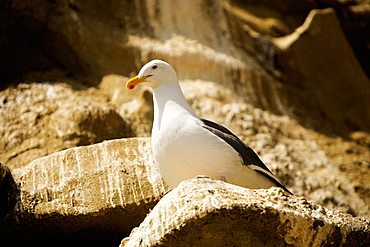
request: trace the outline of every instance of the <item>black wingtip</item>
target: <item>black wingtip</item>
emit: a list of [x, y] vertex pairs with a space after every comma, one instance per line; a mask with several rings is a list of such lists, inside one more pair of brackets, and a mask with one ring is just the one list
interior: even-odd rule
[[259, 170], [255, 170], [255, 171], [260, 173], [261, 174], [265, 176], [275, 183], [276, 186], [282, 188], [283, 190], [291, 195], [293, 195], [293, 193], [283, 185], [277, 180], [274, 177], [270, 176], [264, 172]]
[[201, 120], [204, 124], [204, 128], [210, 131], [222, 139], [238, 152], [242, 159], [243, 159], [244, 165], [251, 165], [256, 167], [251, 169], [258, 172], [274, 182], [276, 186], [280, 187], [289, 194], [293, 195], [293, 193], [291, 192], [275, 178], [271, 171], [268, 168], [260, 159], [256, 153], [248, 146], [243, 142], [234, 134], [226, 128], [218, 124], [208, 120], [202, 119]]

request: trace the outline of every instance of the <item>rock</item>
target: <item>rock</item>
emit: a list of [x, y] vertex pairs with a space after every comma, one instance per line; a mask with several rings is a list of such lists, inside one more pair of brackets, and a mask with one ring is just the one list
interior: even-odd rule
[[[210, 119], [227, 127], [243, 140], [249, 146], [258, 153], [263, 161], [283, 183], [295, 194], [331, 209], [341, 210], [350, 213], [355, 216], [361, 216], [369, 218], [369, 196], [370, 184], [366, 182], [370, 177], [370, 172], [367, 168], [366, 161], [370, 159], [370, 153], [368, 148], [359, 144], [347, 142], [340, 138], [331, 138], [314, 132], [302, 127], [295, 121], [286, 116], [278, 116], [255, 108], [248, 104], [242, 103], [233, 91], [217, 83], [186, 80], [181, 82], [184, 93], [192, 107], [200, 117]], [[134, 130], [146, 122], [151, 123], [152, 119], [148, 117], [145, 121], [137, 122], [133, 126]], [[138, 106], [136, 99], [131, 105]]]
[[309, 202], [304, 199], [286, 195], [281, 189], [276, 188], [256, 190], [251, 190], [206, 178], [197, 178], [183, 182], [176, 188], [166, 195], [154, 208], [141, 224], [121, 243], [121, 247], [140, 246], [303, 246], [368, 246], [370, 242], [370, 222], [363, 219], [355, 218], [347, 214], [326, 209], [316, 204]]
[[[27, 80], [29, 78], [21, 77], [22, 72], [26, 77], [30, 72], [39, 70], [49, 72], [53, 67], [63, 71], [64, 76], [74, 77], [81, 81], [97, 84], [103, 75], [118, 72], [128, 74], [136, 67], [131, 61], [135, 58], [135, 51], [122, 46], [122, 41], [126, 40], [127, 31], [131, 27], [149, 29], [143, 24], [132, 18], [133, 10], [137, 8], [135, 3], [115, 1], [106, 4], [94, 3], [87, 4], [81, 1], [51, 3], [38, 0], [26, 3], [18, 0], [7, 0], [2, 4], [1, 13], [2, 19], [1, 31], [7, 32], [7, 38], [1, 41], [4, 52], [4, 70], [7, 79]], [[41, 76], [42, 81], [55, 78], [46, 78]], [[55, 73], [47, 76], [59, 76]], [[142, 9], [138, 9], [138, 13], [142, 13]]]
[[370, 173], [366, 161], [370, 160], [370, 151], [366, 145], [346, 141], [339, 137], [335, 138], [320, 134], [303, 127], [297, 122], [286, 116], [277, 116], [266, 111], [262, 111], [240, 101], [233, 91], [217, 83], [193, 81], [184, 81], [180, 84], [192, 107], [200, 117], [212, 120], [225, 126], [237, 135], [259, 155], [262, 160], [283, 183], [296, 195], [302, 196], [329, 209], [341, 210], [356, 216], [361, 216], [370, 219], [369, 208], [369, 196], [370, 186], [367, 182], [370, 178]]
[[17, 184], [16, 184], [9, 168], [6, 166], [0, 163], [0, 209], [1, 207], [0, 216], [0, 233], [2, 230], [3, 224], [2, 224], [6, 219], [6, 218], [10, 211], [14, 209], [15, 206], [20, 199], [19, 196], [19, 190]]
[[4, 91], [0, 92], [1, 106], [0, 134], [3, 138], [0, 139], [0, 161], [11, 168], [18, 168], [30, 162], [35, 159], [64, 149], [81, 145], [87, 145], [105, 140], [123, 137], [133, 136], [130, 128], [119, 115], [111, 104], [103, 102], [99, 98], [89, 96], [81, 92], [73, 91], [71, 87], [66, 84], [53, 84], [49, 83], [41, 84], [34, 83], [32, 84], [21, 84], [14, 88], [10, 88]]
[[[17, 0], [8, 0], [1, 10], [2, 16], [0, 28], [5, 37], [0, 45], [4, 50], [3, 71], [9, 81], [26, 80], [37, 77], [39, 81], [63, 79], [69, 75], [81, 82], [97, 85], [103, 76], [111, 73], [127, 75], [134, 73], [151, 58], [162, 58], [171, 63], [179, 72], [179, 78], [193, 80], [200, 79], [220, 83], [234, 89], [244, 101], [277, 114], [291, 114], [297, 117], [305, 116], [300, 120], [305, 124], [308, 117], [345, 129], [346, 133], [363, 129], [370, 125], [370, 114], [367, 109], [369, 84], [352, 50], [362, 48], [355, 53], [361, 58], [362, 64], [368, 64], [365, 54], [369, 54], [366, 24], [370, 15], [368, 4], [361, 1], [315, 1], [305, 0], [300, 2], [275, 0], [271, 1], [220, 1], [207, 4], [200, 0], [190, 3], [163, 1], [154, 3], [145, 1], [141, 4], [130, 2], [111, 1], [105, 4], [93, 3], [88, 4], [82, 1], [54, 3], [37, 0], [27, 3]], [[305, 35], [291, 47], [292, 51], [282, 51], [276, 38], [295, 37], [299, 28], [305, 21], [304, 28], [310, 25], [309, 30], [320, 31], [320, 22], [328, 31], [318, 32], [309, 41]], [[339, 19], [333, 15], [316, 9], [333, 6], [338, 13]], [[326, 73], [321, 65], [324, 61], [327, 66], [331, 65], [339, 73]], [[349, 38], [355, 45], [349, 45], [340, 27], [345, 27]], [[343, 81], [332, 94], [328, 93], [338, 81]], [[339, 101], [343, 111], [338, 111], [335, 107]], [[353, 102], [352, 108], [348, 111], [348, 102]], [[291, 62], [296, 58], [300, 60], [296, 64]], [[317, 13], [314, 18], [308, 12]], [[172, 10], [182, 9], [179, 14]], [[343, 60], [348, 63], [334, 62]], [[190, 14], [193, 20], [187, 19]], [[61, 25], [66, 28], [60, 30]]]
[[362, 144], [362, 145], [370, 147], [370, 133], [369, 133], [362, 131], [358, 131], [351, 133], [350, 137], [358, 143]]
[[114, 74], [110, 74], [105, 76], [104, 76], [98, 86], [98, 93], [101, 94], [103, 93], [108, 96], [109, 101], [117, 107], [120, 107], [122, 104], [127, 103], [133, 100], [139, 95], [139, 90], [131, 91], [126, 90], [126, 83], [129, 79], [130, 78], [123, 76]]
[[110, 241], [128, 234], [134, 226], [138, 226], [147, 213], [168, 189], [164, 183], [152, 161], [150, 143], [147, 138], [131, 138], [127, 139], [113, 140], [85, 147], [72, 148], [37, 159], [28, 165], [20, 169], [14, 169], [12, 173], [15, 183], [19, 185], [19, 200], [6, 216], [6, 228], [1, 233], [14, 245], [19, 245], [24, 240], [17, 240], [17, 236], [32, 233], [32, 239], [45, 236], [45, 233], [52, 234], [61, 239], [64, 233], [74, 234], [85, 231], [95, 234], [89, 238], [98, 239], [104, 237]]
[[[5, 0], [0, 3], [0, 32], [4, 35], [0, 41], [1, 87], [22, 81], [66, 81], [71, 87], [63, 83], [21, 84], [0, 93], [0, 161], [11, 169], [0, 167], [2, 178], [0, 195], [1, 215], [7, 221], [1, 226], [0, 239], [14, 240], [9, 245], [13, 246], [22, 241], [18, 246], [30, 245], [45, 246], [52, 242], [67, 246], [95, 246], [108, 245], [104, 238], [114, 245], [131, 230], [134, 224], [126, 226], [121, 213], [126, 214], [137, 207], [124, 208], [120, 204], [113, 210], [96, 194], [90, 195], [88, 183], [106, 181], [110, 170], [104, 167], [98, 175], [87, 181], [83, 175], [64, 185], [57, 179], [45, 181], [49, 177], [65, 178], [69, 175], [60, 169], [34, 184], [36, 192], [26, 186], [19, 189], [15, 179], [22, 181], [19, 174], [32, 174], [29, 163], [40, 157], [67, 149], [60, 154], [58, 163], [71, 167], [62, 160], [71, 160], [72, 147], [91, 144], [109, 139], [134, 136], [149, 136], [152, 120], [152, 108], [149, 90], [126, 92], [124, 86], [128, 77], [135, 75], [143, 64], [154, 58], [164, 59], [173, 65], [177, 71], [187, 98], [198, 115], [226, 126], [257, 152], [265, 163], [295, 195], [302, 196], [330, 210], [342, 210], [355, 216], [370, 217], [369, 123], [369, 82], [364, 72], [369, 73], [369, 61], [368, 2], [360, 0], [305, 0], [298, 2], [281, 0], [241, 1], [237, 0], [213, 1], [130, 1], [89, 2], [85, 1], [33, 1]], [[24, 203], [28, 212], [19, 211], [21, 224], [17, 226], [12, 208], [22, 209]], [[92, 156], [86, 155], [86, 162], [93, 164], [100, 155]], [[116, 202], [118, 190], [107, 196]], [[140, 222], [145, 212], [139, 210], [140, 215], [132, 221]], [[86, 211], [84, 206], [96, 206], [93, 213]], [[159, 198], [148, 202], [147, 209], [152, 207]], [[20, 189], [27, 187], [32, 192], [22, 193]], [[339, 221], [347, 215], [335, 214]], [[8, 172], [17, 169], [17, 175]], [[142, 154], [136, 150], [133, 156]]]
[[151, 133], [154, 115], [153, 96], [151, 90], [145, 88], [141, 90], [140, 89], [140, 93], [136, 99], [130, 102], [123, 104], [118, 110], [118, 112], [126, 122], [130, 125], [132, 130], [136, 136], [149, 137]]
[[277, 54], [277, 58], [278, 66], [281, 67], [286, 74], [284, 80], [287, 83], [284, 88], [289, 94], [288, 99], [292, 105], [298, 106], [297, 102], [293, 102], [299, 99], [299, 108], [294, 107], [304, 115], [305, 122], [308, 117], [313, 117], [325, 123], [325, 121], [331, 122], [334, 129], [350, 129], [351, 126], [357, 129], [368, 129], [370, 121], [370, 109], [365, 106], [370, 105], [370, 81], [358, 62], [342, 31], [340, 23], [337, 18], [333, 9], [325, 9], [323, 10], [312, 10], [303, 25], [298, 28], [291, 34], [275, 40], [275, 42], [283, 51]]
[[325, 5], [327, 4], [331, 7], [335, 9], [347, 38], [352, 48], [355, 53], [358, 60], [361, 64], [368, 76], [370, 76], [370, 60], [369, 62], [370, 51], [369, 47], [370, 41], [370, 33], [365, 30], [368, 29], [370, 21], [370, 5], [369, 1], [357, 0], [342, 0], [328, 1], [324, 0], [322, 1]]
[[153, 110], [154, 109], [153, 104], [152, 94], [150, 88], [141, 85], [139, 90], [127, 91], [125, 85], [129, 78], [117, 75], [112, 74], [104, 77], [99, 85], [99, 89], [98, 92], [106, 94], [110, 100], [118, 109], [117, 111], [120, 115], [131, 128], [135, 136], [146, 137], [150, 136], [151, 132], [153, 119], [154, 115]]

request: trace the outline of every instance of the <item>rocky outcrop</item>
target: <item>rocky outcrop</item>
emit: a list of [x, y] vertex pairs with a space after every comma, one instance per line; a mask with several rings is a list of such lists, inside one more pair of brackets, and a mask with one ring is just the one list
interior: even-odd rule
[[9, 212], [13, 210], [15, 206], [19, 201], [19, 190], [17, 184], [16, 184], [9, 168], [6, 166], [0, 163], [0, 210], [1, 208], [0, 215], [1, 219], [0, 228], [0, 236], [2, 233], [4, 222]]
[[[168, 61], [179, 71], [180, 78], [209, 80], [233, 87], [246, 102], [278, 114], [292, 114], [306, 124], [308, 117], [314, 119], [308, 124], [320, 130], [323, 126], [315, 126], [316, 120], [322, 120], [343, 131], [367, 128], [370, 124], [370, 114], [366, 107], [369, 96], [369, 81], [362, 69], [369, 71], [364, 54], [370, 54], [366, 42], [366, 27], [370, 16], [368, 3], [360, 1], [303, 1], [298, 5], [291, 1], [263, 1], [259, 2], [228, 0], [213, 2], [196, 1], [189, 4], [175, 1], [161, 1], [155, 4], [150, 1], [129, 2], [111, 1], [101, 5], [97, 2], [87, 4], [83, 1], [53, 3], [41, 1], [26, 2], [15, 0], [6, 0], [3, 9], [3, 17], [10, 25], [4, 30], [5, 36], [2, 47], [9, 48], [4, 52], [8, 60], [3, 67], [9, 77], [18, 76], [18, 81], [25, 79], [35, 81], [50, 79], [64, 80], [68, 76], [95, 84], [106, 74], [117, 73], [127, 75], [137, 70], [150, 59], [159, 57]], [[281, 46], [281, 39], [286, 41], [299, 38], [297, 42], [288, 42], [292, 47]], [[351, 48], [356, 49], [357, 57], [361, 57], [362, 64], [358, 63]], [[323, 12], [314, 8], [334, 7]], [[347, 37], [356, 46], [348, 44]], [[182, 9], [180, 13], [174, 14], [176, 9]], [[343, 95], [341, 90], [349, 93]], [[310, 35], [299, 35], [303, 32]]]
[[[256, 151], [267, 165], [282, 181], [286, 185], [297, 195], [303, 196], [310, 200], [332, 209], [339, 209], [357, 216], [369, 217], [369, 198], [367, 192], [370, 188], [367, 182], [369, 177], [368, 162], [370, 154], [367, 144], [360, 144], [339, 138], [331, 138], [303, 127], [298, 123], [286, 116], [278, 116], [255, 108], [238, 100], [237, 94], [228, 88], [211, 82], [183, 81], [181, 86], [191, 105], [198, 115], [204, 118], [211, 119], [226, 126]], [[141, 128], [150, 128], [142, 126], [146, 122], [140, 122]], [[141, 116], [140, 109], [134, 115]], [[364, 137], [369, 136], [363, 133]], [[136, 100], [131, 103], [136, 104]], [[147, 111], [143, 107], [143, 112]], [[147, 131], [146, 135], [151, 134]]]
[[[96, 235], [91, 237], [91, 243], [100, 238], [104, 238], [109, 242], [118, 240], [129, 233], [133, 227], [138, 226], [148, 212], [168, 189], [164, 183], [152, 161], [150, 143], [147, 138], [125, 139], [109, 141], [94, 145], [69, 149], [35, 160], [27, 166], [12, 171], [12, 185], [16, 184], [17, 197], [14, 203], [14, 195], [10, 197], [1, 196], [1, 205], [12, 199], [7, 212], [2, 212], [5, 222], [1, 231], [2, 241], [7, 241], [14, 246], [20, 246], [24, 240], [16, 238], [20, 235], [32, 233], [31, 240], [42, 238], [46, 233], [53, 234], [58, 239], [67, 233], [77, 235], [82, 232]], [[0, 185], [3, 191], [9, 192], [14, 191], [14, 187], [5, 188], [10, 179], [3, 179]], [[9, 174], [1, 178], [6, 178], [10, 173], [4, 167], [4, 174]]]
[[[124, 83], [152, 58], [164, 59], [175, 67], [188, 100], [197, 114], [226, 126], [256, 151], [267, 165], [296, 196], [302, 196], [313, 203], [294, 197], [286, 197], [275, 190], [253, 192], [217, 182], [199, 182], [199, 195], [181, 193], [194, 186], [194, 181], [186, 183], [178, 190], [173, 191], [157, 208], [172, 206], [184, 207], [177, 195], [190, 199], [198, 209], [206, 208], [210, 211], [192, 210], [186, 223], [170, 217], [180, 212], [155, 209], [126, 243], [134, 245], [138, 241], [175, 241], [179, 239], [194, 241], [186, 233], [193, 227], [203, 234], [199, 241], [213, 241], [218, 233], [229, 241], [249, 241], [246, 231], [261, 227], [282, 244], [323, 243], [368, 244], [365, 222], [336, 211], [341, 210], [354, 216], [369, 218], [370, 192], [370, 137], [369, 133], [370, 119], [369, 105], [370, 83], [368, 78], [369, 8], [368, 1], [355, 0], [311, 1], [245, 1], [233, 0], [211, 1], [104, 1], [33, 1], [5, 0], [0, 3], [0, 61], [1, 87], [8, 87], [0, 92], [0, 165], [0, 216], [4, 219], [0, 224], [0, 241], [7, 240], [12, 247], [34, 243], [41, 247], [56, 243], [66, 246], [115, 246], [137, 226], [166, 190], [152, 163], [148, 139], [106, 140], [125, 137], [150, 135], [153, 113], [150, 89], [126, 92]], [[230, 207], [217, 202], [214, 209], [198, 200], [215, 197], [207, 194], [205, 187], [217, 192]], [[164, 224], [156, 229], [169, 230], [171, 235], [148, 233], [156, 224], [148, 223], [155, 214]], [[235, 222], [253, 223], [254, 218], [264, 223], [252, 229], [233, 227]], [[250, 204], [229, 202], [230, 197], [248, 199]], [[276, 228], [266, 223], [268, 218], [259, 212], [264, 212], [274, 220]], [[232, 239], [224, 233], [233, 231], [244, 234]], [[297, 206], [297, 215], [291, 212], [293, 204]], [[202, 212], [205, 218], [190, 218]], [[272, 205], [281, 202], [281, 210]], [[230, 222], [231, 226], [223, 224], [220, 219]], [[177, 222], [179, 230], [171, 230]], [[256, 211], [250, 210], [257, 202]], [[280, 220], [288, 218], [286, 225]], [[255, 232], [256, 238], [262, 235]]]
[[[284, 67], [282, 70], [286, 72], [283, 81], [289, 84], [284, 87], [284, 90], [290, 94], [288, 98], [292, 105], [301, 107], [293, 107], [302, 114], [326, 121], [331, 121], [335, 129], [345, 129], [346, 126], [350, 125], [360, 129], [367, 129], [370, 122], [370, 108], [361, 106], [370, 105], [370, 81], [358, 62], [341, 29], [340, 24], [333, 9], [325, 9], [323, 10], [312, 10], [303, 25], [296, 29], [292, 34], [276, 39], [274, 43], [282, 50], [277, 53], [277, 66]], [[297, 99], [307, 102], [306, 104], [293, 103]]]
[[197, 178], [182, 182], [178, 187], [166, 195], [155, 207], [145, 219], [138, 228], [134, 229], [130, 236], [122, 241], [121, 247], [140, 246], [298, 246], [368, 246], [370, 242], [370, 225], [369, 221], [353, 218], [349, 215], [334, 211], [328, 210], [318, 205], [308, 202], [304, 199], [285, 195], [281, 189], [274, 188], [266, 190], [252, 190], [205, 178]]
[[0, 130], [0, 162], [12, 168], [18, 168], [29, 163], [35, 159], [64, 149], [82, 145], [87, 145], [115, 138], [134, 136], [131, 129], [120, 116], [112, 105], [95, 96], [73, 90], [68, 84], [62, 83], [57, 84], [47, 83], [40, 84], [36, 83], [30, 84], [21, 84], [14, 88], [10, 88], [0, 92], [1, 107]]
[[103, 92], [109, 99], [109, 101], [117, 107], [117, 111], [124, 120], [130, 127], [135, 136], [146, 137], [150, 136], [152, 126], [153, 116], [153, 103], [151, 89], [149, 88], [145, 88], [142, 90], [127, 91], [125, 87], [126, 83], [129, 78], [123, 76], [111, 74], [104, 77], [98, 87], [99, 88], [98, 92], [101, 93]]

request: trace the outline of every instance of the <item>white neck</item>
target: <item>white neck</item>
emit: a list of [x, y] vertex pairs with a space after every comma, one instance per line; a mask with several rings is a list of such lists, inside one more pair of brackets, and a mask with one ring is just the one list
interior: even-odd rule
[[167, 105], [174, 105], [181, 108], [187, 112], [194, 117], [199, 118], [194, 112], [189, 105], [186, 100], [183, 94], [178, 82], [173, 83], [169, 83], [156, 87], [153, 91], [154, 115], [153, 127], [153, 131], [160, 129], [162, 117], [165, 111]]

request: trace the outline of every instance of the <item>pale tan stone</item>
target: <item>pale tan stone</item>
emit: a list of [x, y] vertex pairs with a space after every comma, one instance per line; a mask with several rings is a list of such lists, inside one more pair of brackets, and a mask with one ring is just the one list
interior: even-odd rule
[[370, 225], [369, 221], [353, 217], [348, 214], [330, 210], [301, 198], [287, 195], [279, 188], [251, 190], [211, 179], [201, 177], [182, 182], [179, 186], [166, 195], [155, 207], [138, 228], [133, 231], [130, 236], [122, 241], [121, 247], [142, 246], [298, 246], [323, 246], [327, 245], [336, 246], [366, 246], [370, 241]]
[[[96, 86], [104, 75], [117, 73], [130, 77], [136, 75], [140, 67], [151, 59], [158, 58], [168, 61], [176, 68], [180, 79], [189, 81], [186, 95], [199, 115], [225, 125], [255, 150], [266, 164], [296, 195], [303, 196], [329, 209], [340, 209], [355, 215], [369, 217], [370, 196], [369, 143], [367, 136], [369, 121], [369, 85], [359, 64], [369, 73], [368, 25], [363, 25], [369, 18], [368, 2], [361, 0], [343, 0], [325, 1], [325, 6], [335, 6], [338, 18], [332, 9], [314, 10], [323, 6], [317, 1], [306, 0], [300, 2], [289, 0], [260, 1], [246, 4], [242, 1], [163, 1], [111, 1], [103, 4], [96, 1], [31, 1], [13, 0], [1, 9], [4, 56], [0, 57], [3, 63], [3, 86], [9, 81], [67, 81], [72, 87], [65, 84], [21, 84], [0, 93], [0, 161], [13, 169], [26, 165], [37, 158], [71, 147], [87, 145], [109, 139], [128, 136], [129, 131], [115, 132], [122, 130], [122, 118], [131, 124], [136, 134], [148, 137], [150, 130], [150, 106], [146, 97], [124, 89], [125, 77], [106, 76], [99, 88], [86, 90], [86, 85]], [[23, 202], [17, 199], [20, 194], [8, 168], [2, 188], [12, 187], [11, 192], [1, 194], [1, 202], [11, 201], [8, 209], [27, 207], [27, 219], [20, 217], [20, 224], [36, 224], [45, 228], [27, 228], [40, 230], [42, 240], [51, 230], [63, 234], [66, 229], [78, 229], [95, 225], [98, 233], [92, 237], [106, 236], [104, 231], [124, 234], [130, 231], [126, 219], [136, 217], [132, 222], [140, 222], [143, 217], [142, 210], [135, 216], [131, 214], [136, 204], [122, 210], [119, 206], [80, 216], [88, 206], [104, 207], [110, 204], [98, 202], [82, 203], [99, 197], [89, 194], [89, 186], [82, 186], [84, 193], [79, 188], [80, 181], [88, 183], [82, 175], [60, 189], [48, 184], [59, 180], [40, 181], [39, 192], [22, 194]], [[115, 206], [119, 198], [119, 191], [112, 191], [111, 198]], [[65, 177], [64, 170], [55, 171], [54, 177]], [[76, 209], [69, 209], [68, 197], [80, 200], [71, 200], [70, 205], [77, 204]], [[16, 234], [16, 241], [32, 234]], [[99, 176], [109, 181], [105, 169]], [[147, 207], [153, 207], [157, 200], [152, 200]], [[55, 206], [59, 206], [64, 214], [59, 214]], [[70, 217], [69, 211], [76, 213], [76, 218]], [[122, 117], [115, 113], [114, 103]], [[79, 193], [70, 195], [67, 189]], [[5, 219], [17, 220], [10, 216]]]
[[288, 98], [292, 105], [296, 105], [296, 99], [304, 103], [299, 106], [299, 111], [306, 111], [305, 115], [333, 123], [335, 129], [346, 129], [350, 125], [355, 126], [360, 129], [368, 129], [370, 121], [370, 108], [365, 106], [370, 105], [370, 81], [357, 59], [345, 36], [334, 9], [330, 8], [326, 9], [315, 9], [310, 12], [304, 23], [291, 34], [274, 40], [274, 42], [282, 51], [277, 54], [277, 60], [282, 67], [289, 73], [284, 80], [291, 85], [298, 85], [301, 89], [293, 94]]
[[[151, 155], [150, 142], [148, 138], [133, 138], [127, 139], [113, 140], [90, 146], [73, 148], [50, 155], [36, 160], [21, 169], [15, 169], [12, 173], [15, 181], [19, 184], [20, 200], [12, 213], [17, 217], [18, 224], [24, 227], [35, 226], [47, 229], [54, 229], [56, 221], [60, 232], [71, 232], [88, 227], [96, 227], [96, 221], [111, 222], [108, 227], [123, 232], [128, 231], [140, 222], [147, 212], [161, 197], [167, 189], [154, 164]], [[29, 216], [36, 220], [28, 221]]]
[[85, 91], [81, 92], [73, 89], [71, 86], [65, 83], [31, 83], [27, 84], [23, 83], [14, 88], [10, 88], [0, 92], [0, 99], [2, 99], [2, 104], [0, 110], [0, 162], [6, 165], [10, 168], [19, 168], [29, 163], [33, 160], [64, 149], [83, 145], [87, 145], [115, 138], [132, 137], [133, 133], [112, 104], [105, 102], [100, 97], [88, 95]]

